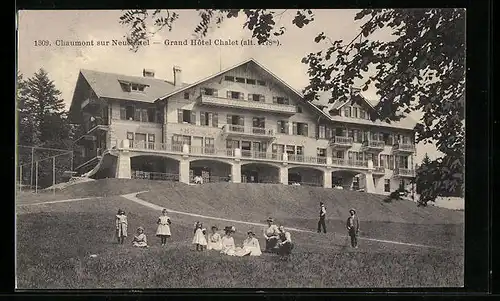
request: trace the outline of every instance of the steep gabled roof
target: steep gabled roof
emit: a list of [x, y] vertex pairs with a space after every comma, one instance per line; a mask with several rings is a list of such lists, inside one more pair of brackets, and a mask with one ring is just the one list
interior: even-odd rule
[[[252, 58], [246, 60], [235, 65], [225, 69], [219, 72], [204, 78], [192, 84], [184, 86], [180, 89], [170, 92], [157, 99], [162, 100], [166, 98], [170, 97], [195, 86], [203, 83], [219, 76], [225, 73], [244, 65], [248, 63], [252, 63], [260, 69], [265, 73], [270, 76], [278, 82], [287, 90], [288, 90], [294, 94], [300, 99], [303, 100], [304, 98], [303, 94], [298, 91], [292, 87], [254, 59]], [[329, 119], [329, 115], [324, 112], [319, 108], [310, 102], [305, 101], [315, 112]]]
[[[161, 79], [151, 77], [135, 76], [131, 76], [83, 69], [80, 72], [89, 84], [98, 97], [148, 102], [152, 103], [159, 97], [167, 92], [171, 92], [180, 89], [180, 87], [175, 87], [172, 82]], [[119, 82], [130, 82], [149, 86], [143, 92], [128, 92], [123, 90]]]

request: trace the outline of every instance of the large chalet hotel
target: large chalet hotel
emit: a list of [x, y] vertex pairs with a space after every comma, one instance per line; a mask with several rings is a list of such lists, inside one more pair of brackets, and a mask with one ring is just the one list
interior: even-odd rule
[[169, 180], [192, 183], [194, 178], [202, 178], [204, 183], [222, 181], [254, 183], [272, 183], [310, 185], [330, 188], [334, 187], [384, 194], [403, 186], [407, 187], [414, 176], [414, 122], [403, 121], [390, 123], [371, 119], [375, 112], [371, 103], [356, 90], [352, 91], [350, 100], [342, 103], [336, 102], [325, 108], [306, 101], [302, 95], [252, 58], [192, 84], [182, 83], [182, 70], [178, 67], [173, 67], [173, 82], [155, 78], [154, 71], [144, 69], [142, 76], [130, 76], [86, 70], [80, 70], [70, 110], [70, 118], [73, 123], [82, 125], [84, 134], [74, 142], [75, 151], [74, 166], [79, 175], [95, 178], [137, 178], [159, 180]]

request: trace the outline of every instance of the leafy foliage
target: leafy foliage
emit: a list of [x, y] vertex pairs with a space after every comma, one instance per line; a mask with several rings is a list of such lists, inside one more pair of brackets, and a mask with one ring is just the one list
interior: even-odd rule
[[[308, 64], [309, 85], [303, 90], [306, 100], [311, 101], [317, 98], [319, 93], [331, 91], [330, 101], [349, 101], [351, 87], [361, 80], [362, 91], [375, 87], [381, 100], [375, 106], [379, 119], [397, 121], [414, 111], [419, 111], [423, 113], [421, 121], [416, 127], [417, 136], [416, 142], [433, 143], [444, 156], [437, 159], [427, 167], [431, 173], [435, 183], [428, 187], [430, 195], [446, 194], [452, 192], [463, 191], [464, 150], [465, 57], [465, 10], [459, 9], [363, 9], [355, 16], [355, 20], [364, 21], [358, 34], [350, 41], [332, 40], [323, 32], [314, 37], [315, 43], [325, 43], [325, 50], [309, 54], [302, 59], [303, 63]], [[279, 36], [285, 33], [286, 28], [279, 25], [281, 14], [263, 9], [223, 10], [210, 10], [200, 10], [201, 22], [196, 26], [195, 33], [201, 36], [206, 36], [210, 24], [214, 23], [218, 25], [228, 18], [237, 18], [242, 11], [246, 17], [245, 28], [252, 32], [252, 37], [262, 44], [273, 35]], [[291, 25], [301, 28], [314, 21], [314, 14], [310, 9], [297, 10]], [[127, 25], [134, 21], [133, 14], [144, 15], [133, 11], [128, 11], [124, 14]], [[141, 30], [130, 31], [134, 39], [146, 39]], [[390, 38], [382, 40], [378, 38], [389, 33]]]

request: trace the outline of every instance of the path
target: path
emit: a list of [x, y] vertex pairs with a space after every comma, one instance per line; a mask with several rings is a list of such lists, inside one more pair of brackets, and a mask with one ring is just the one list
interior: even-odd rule
[[[228, 222], [242, 224], [265, 227], [266, 224], [250, 222], [221, 218], [203, 215], [185, 212], [174, 210], [157, 205], [143, 200], [137, 197], [138, 194], [143, 193], [148, 191], [139, 192], [122, 195], [120, 196], [134, 202], [158, 211], [165, 209], [169, 212], [178, 214], [185, 215], [202, 218]], [[428, 248], [434, 249], [445, 250], [438, 247], [419, 244], [415, 244], [395, 241], [386, 240], [361, 237], [357, 238], [363, 240], [384, 243], [417, 247]], [[297, 232], [308, 233], [317, 233], [309, 230], [299, 229], [291, 227], [286, 227], [288, 230]], [[334, 233], [335, 236], [347, 237], [348, 236], [338, 233]]]

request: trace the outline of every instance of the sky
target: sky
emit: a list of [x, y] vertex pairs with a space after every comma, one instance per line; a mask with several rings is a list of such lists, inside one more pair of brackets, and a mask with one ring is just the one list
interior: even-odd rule
[[[283, 36], [278, 37], [279, 45], [267, 46], [165, 46], [164, 40], [192, 40], [194, 29], [201, 19], [195, 10], [175, 10], [179, 15], [173, 26], [172, 31], [162, 30], [153, 37], [152, 42], [161, 42], [141, 48], [135, 54], [126, 46], [55, 46], [57, 40], [72, 41], [96, 41], [124, 40], [128, 28], [118, 23], [122, 10], [26, 11], [18, 11], [18, 69], [26, 79], [41, 68], [45, 69], [60, 91], [67, 107], [70, 105], [79, 70], [86, 69], [136, 76], [141, 76], [143, 68], [155, 70], [155, 77], [170, 80], [174, 79], [172, 69], [174, 65], [182, 67], [182, 81], [191, 83], [250, 58], [255, 59], [291, 86], [300, 91], [308, 84], [307, 65], [301, 63], [301, 59], [308, 54], [326, 48], [326, 41], [316, 44], [313, 39], [322, 32], [333, 40], [341, 40], [350, 41], [358, 34], [361, 21], [354, 21], [354, 16], [359, 10], [337, 9], [339, 10], [313, 10], [315, 21], [300, 29], [291, 24], [295, 10], [286, 10], [277, 21], [277, 26], [284, 26], [288, 29]], [[251, 38], [251, 32], [243, 28], [245, 19], [241, 14], [238, 18], [225, 20], [218, 28], [214, 26], [209, 32], [205, 39], [240, 40]], [[432, 159], [441, 156], [434, 146], [418, 144], [415, 162], [420, 163], [426, 152]], [[366, 98], [376, 102], [377, 98], [376, 90], [370, 89], [362, 93]], [[49, 41], [52, 46], [38, 46], [36, 41]], [[419, 112], [412, 112], [411, 117], [417, 121], [421, 118]], [[391, 36], [380, 36], [380, 40]]]

